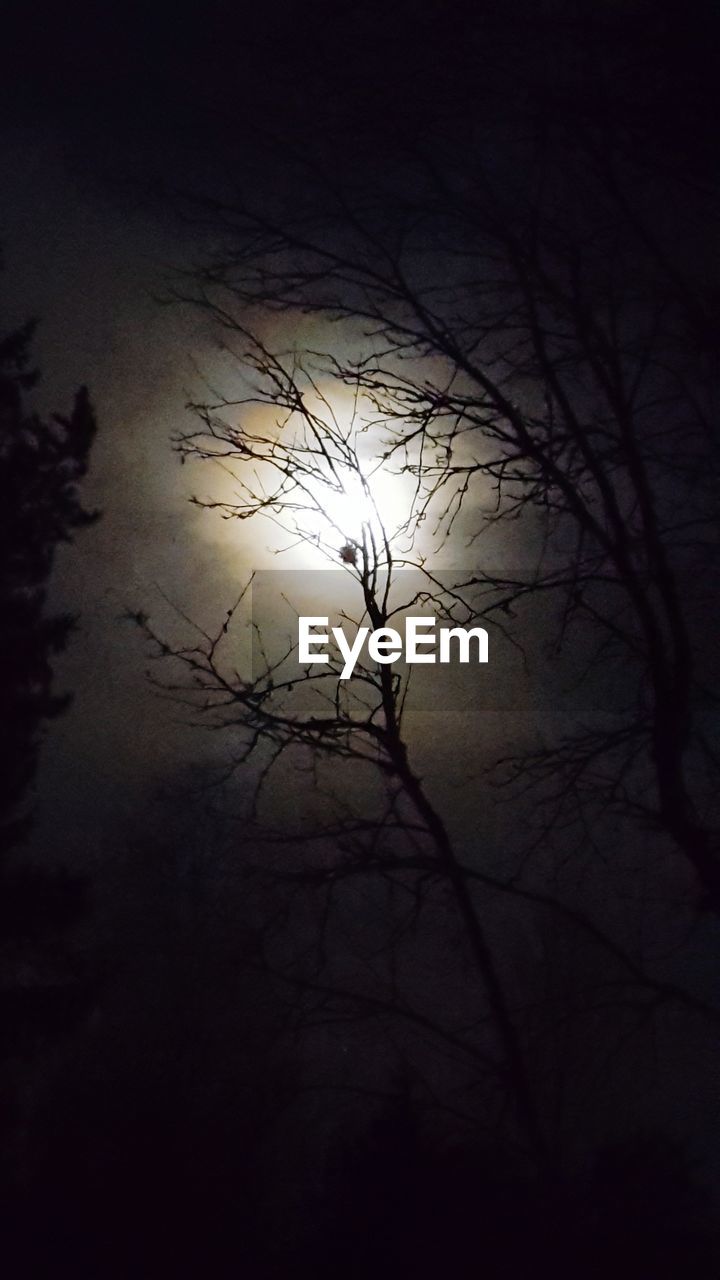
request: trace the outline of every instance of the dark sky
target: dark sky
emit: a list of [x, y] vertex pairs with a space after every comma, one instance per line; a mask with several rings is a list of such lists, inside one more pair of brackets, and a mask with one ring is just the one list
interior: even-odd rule
[[592, 109], [592, 67], [603, 63], [615, 77], [614, 89], [624, 111], [653, 116], [656, 128], [686, 150], [706, 144], [712, 132], [710, 113], [718, 53], [718, 10], [708, 0], [693, 6], [692, 21], [681, 4], [657, 6], [644, 0], [585, 2], [511, 0], [510, 4], [370, 3], [348, 6], [287, 0], [265, 6], [214, 1], [201, 4], [48, 5], [14, 6], [5, 22], [4, 44], [14, 52], [2, 84], [8, 115], [45, 126], [51, 118], [89, 140], [101, 134], [122, 153], [102, 156], [103, 163], [133, 158], [155, 135], [208, 149], [251, 144], [264, 127], [313, 139], [330, 132], [351, 147], [361, 133], [381, 152], [398, 130], [414, 134], [474, 111], [498, 118], [538, 85], [572, 96], [574, 109]]

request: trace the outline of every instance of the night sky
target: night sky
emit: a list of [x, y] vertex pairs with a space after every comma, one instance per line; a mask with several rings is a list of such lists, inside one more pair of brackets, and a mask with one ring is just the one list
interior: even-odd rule
[[[52, 658], [53, 690], [73, 694], [69, 708], [43, 725], [37, 771], [22, 800], [34, 817], [25, 841], [3, 852], [10, 921], [17, 877], [28, 876], [28, 921], [2, 926], [2, 995], [10, 1029], [1, 1060], [4, 1228], [8, 1275], [150, 1276], [519, 1275], [546, 1264], [557, 1275], [713, 1276], [719, 1246], [718, 969], [717, 339], [720, 334], [716, 134], [720, 23], [715, 8], [614, 0], [447, 4], [96, 5], [16, 6], [1, 18], [5, 56], [0, 97], [2, 335], [37, 317], [30, 362], [42, 375], [26, 402], [44, 418], [69, 411], [77, 388], [87, 384], [99, 427], [79, 496], [101, 518], [56, 549], [44, 611], [78, 616], [65, 650]], [[286, 728], [263, 718], [279, 691], [250, 686], [265, 653], [236, 600], [255, 572], [254, 619], [280, 654], [299, 598], [330, 614], [367, 552], [359, 523], [330, 529], [329, 609], [319, 608], [320, 524], [305, 516], [230, 518], [255, 434], [278, 431], [278, 402], [237, 406], [270, 351], [341, 363], [346, 384], [320, 380], [342, 423], [351, 420], [351, 380], [377, 368], [401, 435], [418, 426], [399, 380], [408, 368], [434, 458], [478, 474], [448, 525], [449, 484], [435, 493], [407, 559], [458, 582], [494, 574], [488, 668], [417, 673], [410, 683], [399, 749], [391, 736], [369, 742], [388, 754], [384, 771], [324, 740], [315, 721], [342, 702], [301, 702], [293, 668], [287, 714], [317, 718], [263, 771]], [[530, 426], [519, 467], [538, 467], [546, 497], [477, 535], [493, 500], [492, 433], [515, 415]], [[214, 635], [236, 693], [230, 730], [187, 683], [188, 663]], [[360, 445], [386, 519], [399, 524], [415, 490], [373, 428]], [[198, 417], [187, 405], [209, 403], [248, 433], [231, 462], [196, 455]], [[223, 331], [213, 310], [185, 302], [208, 263], [223, 263], [235, 329]], [[582, 557], [609, 511], [609, 551], [591, 581], [537, 582]], [[577, 770], [582, 746], [551, 752], [586, 733], [605, 732], [604, 754]], [[402, 359], [393, 343], [408, 317], [432, 331]], [[504, 409], [491, 412], [476, 387], [497, 367]], [[373, 282], [406, 254], [409, 274], [385, 296]], [[671, 602], [657, 633], [643, 629], [644, 601]], [[261, 365], [251, 374], [244, 326], [260, 337]], [[518, 303], [527, 280], [543, 295], [539, 314]], [[564, 522], [546, 549], [544, 528], [562, 504]], [[247, 728], [260, 726], [258, 751], [243, 762]], [[591, 515], [577, 544], [577, 495]], [[610, 418], [597, 417], [608, 369]], [[663, 684], [657, 648], [676, 662]], [[614, 610], [615, 573], [630, 603]], [[597, 618], [613, 619], [597, 649]], [[332, 519], [343, 526], [347, 484]], [[385, 784], [401, 798], [385, 811]], [[8, 719], [7, 758], [18, 748]]]

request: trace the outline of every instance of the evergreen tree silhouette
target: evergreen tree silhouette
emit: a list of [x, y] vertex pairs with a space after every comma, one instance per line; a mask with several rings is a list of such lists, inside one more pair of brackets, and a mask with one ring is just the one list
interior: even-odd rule
[[29, 369], [29, 350], [36, 323], [30, 322], [0, 341], [0, 656], [0, 719], [3, 729], [0, 753], [0, 851], [6, 852], [26, 836], [31, 821], [25, 804], [36, 770], [44, 725], [67, 707], [70, 697], [53, 692], [52, 656], [64, 649], [75, 621], [69, 614], [47, 615], [44, 607], [57, 544], [70, 541], [74, 531], [93, 522], [98, 515], [83, 508], [76, 487], [86, 472], [96, 424], [86, 387], [78, 390], [70, 417], [55, 415], [47, 422], [24, 407], [24, 394], [37, 382], [37, 373]]
[[[45, 420], [27, 406], [27, 395], [39, 378], [31, 363], [31, 344], [37, 323], [30, 321], [0, 340], [0, 957], [0, 1016], [4, 1061], [34, 1053], [41, 1041], [70, 1027], [87, 1006], [87, 982], [75, 973], [63, 943], [68, 929], [86, 909], [87, 885], [82, 879], [61, 869], [36, 865], [20, 851], [32, 825], [32, 787], [46, 725], [67, 708], [71, 697], [54, 691], [53, 657], [65, 647], [76, 620], [67, 613], [48, 614], [45, 606], [57, 545], [71, 541], [75, 531], [96, 521], [97, 513], [84, 509], [77, 488], [85, 474], [97, 424], [85, 386], [78, 391], [69, 417], [56, 414]], [[13, 1125], [14, 1091], [11, 1083], [2, 1118]], [[62, 864], [62, 844], [60, 840], [58, 864]]]

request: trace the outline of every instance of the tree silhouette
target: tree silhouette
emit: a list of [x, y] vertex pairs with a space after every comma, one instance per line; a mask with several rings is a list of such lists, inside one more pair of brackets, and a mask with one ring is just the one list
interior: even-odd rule
[[[336, 156], [293, 155], [295, 199], [281, 207], [258, 176], [254, 198], [188, 198], [184, 209], [212, 246], [171, 292], [216, 327], [220, 352], [207, 397], [190, 404], [196, 423], [175, 439], [182, 461], [209, 460], [225, 473], [217, 496], [196, 500], [228, 519], [270, 521], [287, 535], [279, 548], [304, 547], [310, 564], [329, 564], [356, 586], [347, 624], [383, 628], [416, 609], [454, 626], [481, 625], [527, 652], [537, 680], [561, 688], [562, 715], [544, 689], [533, 746], [498, 746], [491, 779], [517, 810], [497, 865], [469, 834], [460, 842], [407, 728], [414, 690], [386, 664], [364, 663], [346, 683], [337, 651], [325, 666], [298, 671], [291, 648], [273, 656], [257, 636], [252, 675], [239, 670], [229, 633], [248, 600], [180, 648], [146, 625], [160, 656], [177, 658], [186, 670], [161, 685], [234, 734], [230, 767], [255, 766], [255, 820], [276, 766], [304, 768], [324, 794], [316, 821], [280, 822], [269, 804], [276, 855], [264, 864], [288, 884], [317, 887], [322, 904], [293, 956], [269, 938], [264, 961], [292, 988], [309, 1019], [342, 1022], [351, 1004], [377, 1020], [395, 1017], [467, 1061], [514, 1113], [514, 1137], [542, 1164], [550, 1147], [549, 1078], [563, 1076], [558, 1095], [575, 1088], [567, 1062], [583, 1059], [581, 1026], [610, 1057], [622, 1019], [646, 1026], [663, 1004], [687, 997], [648, 970], [638, 936], [659, 902], [681, 927], [696, 906], [720, 907], [720, 816], [717, 811], [716, 677], [706, 635], [716, 568], [718, 460], [711, 351], [717, 328], [717, 298], [689, 232], [706, 237], [712, 197], [679, 166], [668, 171], [614, 112], [587, 110], [574, 120], [546, 94], [533, 116], [487, 140], [477, 120], [386, 161], [380, 174]], [[370, 989], [336, 959], [351, 914], [352, 886], [371, 882], [387, 891], [386, 958]], [[399, 958], [419, 934], [418, 969], [437, 923], [431, 904], [439, 906], [468, 972], [467, 1005], [412, 988], [412, 963]], [[559, 930], [585, 948], [568, 973], [512, 973], [509, 938]], [[564, 1075], [550, 1064], [540, 1080], [541, 1044], [572, 1024]], [[651, 888], [614, 912], [615, 883], [638, 865]], [[390, 477], [402, 497], [384, 506], [381, 489]]]
[[[550, 1159], [549, 1121], [542, 1100], [548, 1081], [539, 1079], [531, 1011], [537, 993], [508, 974], [506, 946], [497, 943], [497, 898], [509, 900], [513, 911], [547, 912], [603, 958], [593, 974], [574, 961], [575, 992], [544, 1003], [543, 1022], [578, 1020], [606, 1011], [617, 1031], [616, 1007], [642, 1025], [666, 1002], [700, 1006], [691, 995], [645, 971], [641, 960], [571, 903], [517, 877], [499, 875], [478, 856], [461, 854], [428, 780], [416, 769], [404, 722], [411, 686], [387, 664], [361, 661], [350, 681], [339, 680], [344, 661], [336, 647], [322, 667], [298, 668], [293, 641], [277, 656], [264, 647], [271, 637], [259, 633], [252, 675], [239, 671], [232, 627], [246, 600], [246, 592], [215, 631], [198, 628], [188, 646], [171, 646], [143, 614], [137, 617], [159, 658], [180, 663], [178, 676], [157, 675], [157, 686], [198, 713], [205, 723], [234, 730], [230, 771], [255, 765], [255, 796], [244, 826], [277, 852], [252, 866], [288, 888], [315, 888], [322, 897], [295, 950], [289, 949], [289, 909], [279, 910], [262, 937], [258, 962], [291, 990], [304, 1024], [332, 1026], [354, 1017], [389, 1025], [393, 1020], [462, 1062], [467, 1076], [484, 1082], [493, 1114], [505, 1114], [505, 1135], [543, 1168]], [[442, 533], [446, 500], [431, 463], [429, 480], [416, 461], [405, 460], [397, 470], [412, 479], [409, 498], [387, 520], [375, 493], [380, 472], [400, 447], [384, 410], [378, 423], [376, 388], [359, 387], [355, 370], [350, 412], [341, 412], [332, 388], [345, 389], [348, 371], [329, 356], [276, 352], [225, 310], [222, 321], [242, 338], [239, 395], [194, 407], [200, 426], [176, 438], [182, 456], [235, 462], [233, 498], [202, 503], [234, 518], [265, 518], [352, 584], [357, 611], [343, 615], [351, 630], [366, 620], [377, 632], [420, 606], [453, 623], [482, 617], [493, 625], [480, 580], [480, 606], [473, 601], [478, 582], [430, 569], [420, 544], [423, 525], [439, 504]], [[420, 952], [443, 919], [469, 972], [464, 999], [444, 1008], [438, 992], [415, 989], [409, 939], [420, 935]], [[377, 912], [386, 914], [387, 934], [381, 946], [375, 938], [371, 986], [340, 958], [354, 884], [378, 885]], [[323, 796], [315, 819], [282, 820], [262, 809], [263, 793], [281, 765], [286, 777], [294, 766], [307, 769]], [[509, 582], [496, 578], [490, 585], [502, 605], [509, 599]]]
[[0, 341], [0, 535], [4, 551], [0, 577], [0, 646], [2, 651], [0, 705], [3, 727], [2, 768], [0, 772], [0, 848], [6, 851], [23, 838], [29, 827], [29, 814], [21, 809], [35, 774], [43, 726], [67, 707], [70, 698], [54, 693], [51, 656], [64, 648], [72, 629], [74, 619], [65, 613], [47, 617], [44, 606], [57, 545], [71, 540], [73, 532], [92, 523], [98, 515], [83, 508], [76, 487], [85, 474], [96, 426], [86, 387], [78, 391], [70, 417], [55, 415], [48, 422], [26, 409], [22, 397], [37, 381], [37, 374], [28, 368], [30, 344], [35, 326], [31, 322]]
[[[554, 138], [547, 120], [545, 146], [508, 143], [506, 155], [416, 153], [384, 184], [337, 182], [307, 161], [305, 196], [296, 214], [283, 218], [232, 201], [197, 200], [193, 205], [217, 233], [215, 251], [176, 293], [204, 309], [221, 327], [246, 368], [258, 358], [246, 317], [259, 313], [287, 332], [292, 318], [311, 317], [316, 374], [358, 397], [378, 430], [377, 461], [417, 486], [404, 531], [419, 546], [422, 525], [471, 546], [477, 568], [446, 597], [447, 616], [498, 623], [536, 607], [554, 623], [556, 653], [579, 652], [602, 713], [574, 716], [575, 724], [531, 753], [504, 761], [498, 777], [507, 784], [532, 785], [545, 818], [544, 834], [574, 826], [581, 844], [590, 825], [610, 815], [655, 834], [658, 884], [662, 884], [671, 845], [686, 858], [706, 907], [720, 904], [716, 747], [711, 726], [717, 695], [705, 631], [716, 569], [718, 452], [714, 413], [715, 382], [709, 355], [718, 332], [717, 299], [691, 246], [691, 230], [706, 226], [711, 200], [680, 176], [649, 169], [636, 141], [584, 122]], [[244, 437], [219, 402], [206, 408], [205, 426], [224, 459], [240, 457]], [[286, 366], [270, 368], [267, 348], [259, 354], [270, 380], [256, 396], [275, 403], [290, 422], [297, 407]], [[526, 569], [495, 571], [504, 530], [525, 537]], [[332, 324], [332, 340], [320, 360], [316, 349]], [[288, 492], [263, 495], [266, 513]]]
[[3, 1049], [0, 1061], [2, 1088], [3, 1180], [13, 1184], [24, 1155], [24, 1102], [32, 1093], [34, 1077], [28, 1066], [40, 1043], [66, 1033], [88, 1009], [88, 982], [66, 947], [66, 932], [87, 909], [87, 885], [83, 879], [57, 867], [33, 865], [20, 851], [32, 822], [31, 789], [45, 726], [68, 706], [69, 697], [53, 691], [52, 657], [65, 647], [74, 622], [68, 614], [47, 615], [46, 596], [57, 546], [97, 518], [80, 503], [77, 486], [87, 471], [89, 451], [97, 428], [86, 388], [79, 390], [70, 416], [55, 415], [47, 422], [25, 405], [25, 396], [38, 379], [29, 367], [30, 345], [35, 326], [30, 322], [0, 341], [0, 541], [3, 547], [0, 574], [0, 828], [0, 1017], [3, 1030]]

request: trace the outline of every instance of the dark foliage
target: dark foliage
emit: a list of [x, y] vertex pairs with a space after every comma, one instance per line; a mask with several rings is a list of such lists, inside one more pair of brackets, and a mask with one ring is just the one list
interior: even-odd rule
[[38, 375], [28, 369], [30, 344], [35, 325], [31, 322], [0, 341], [0, 545], [3, 551], [0, 572], [0, 719], [3, 725], [2, 764], [0, 771], [0, 849], [8, 850], [27, 833], [28, 816], [20, 810], [35, 773], [43, 725], [66, 708], [69, 698], [54, 692], [51, 656], [63, 650], [75, 620], [67, 614], [46, 615], [45, 600], [57, 544], [70, 541], [73, 531], [94, 522], [97, 513], [84, 510], [76, 487], [86, 472], [96, 424], [86, 387], [78, 391], [70, 417], [55, 415], [47, 422], [26, 408], [23, 395], [35, 384]]
[[82, 506], [76, 486], [85, 474], [96, 426], [86, 387], [78, 391], [70, 416], [53, 415], [47, 422], [26, 406], [25, 397], [38, 379], [29, 367], [30, 345], [35, 326], [31, 321], [0, 341], [0, 701], [0, 1025], [2, 1034], [0, 1109], [3, 1178], [16, 1178], [23, 1130], [22, 1097], [28, 1098], [28, 1065], [45, 1046], [72, 1029], [88, 1008], [88, 983], [66, 945], [67, 930], [86, 909], [87, 885], [75, 875], [30, 864], [18, 850], [32, 825], [30, 795], [45, 725], [67, 707], [70, 697], [54, 692], [52, 658], [65, 647], [75, 620], [68, 614], [47, 614], [46, 599], [56, 548], [97, 517]]

